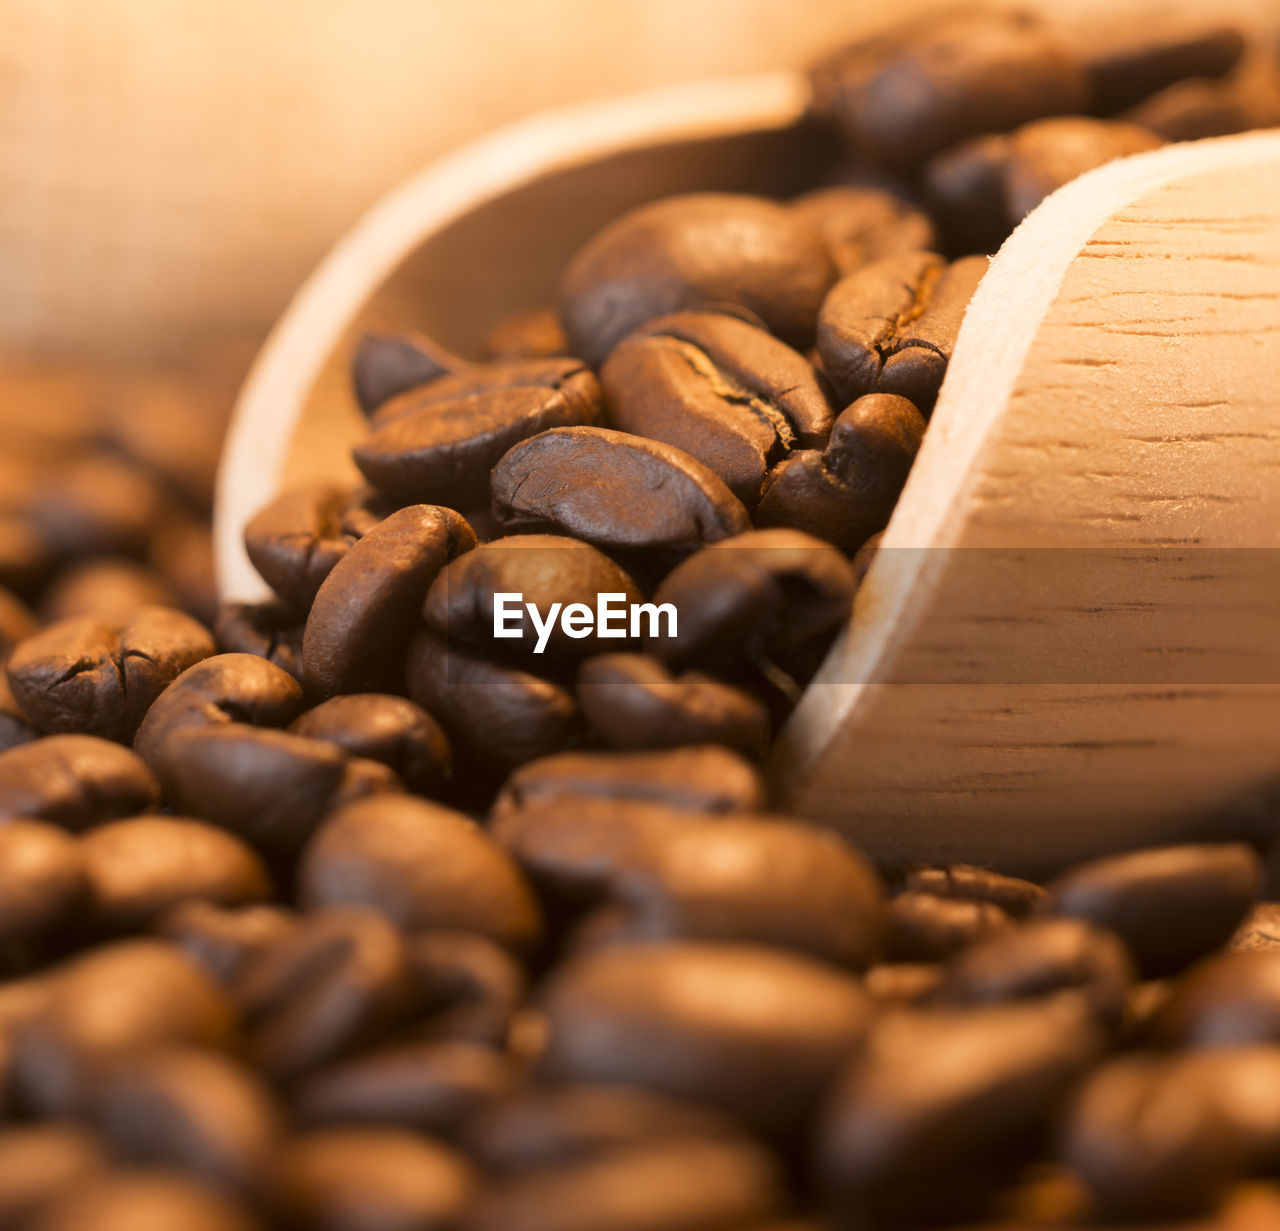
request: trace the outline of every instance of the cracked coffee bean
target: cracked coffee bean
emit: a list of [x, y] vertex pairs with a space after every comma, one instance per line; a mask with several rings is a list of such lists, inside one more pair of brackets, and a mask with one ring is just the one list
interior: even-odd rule
[[827, 246], [841, 276], [888, 256], [907, 251], [933, 250], [938, 242], [933, 222], [924, 211], [903, 197], [872, 184], [852, 184], [815, 189], [791, 201], [791, 208], [819, 232]]
[[1047, 894], [1041, 886], [1029, 881], [1003, 875], [986, 868], [963, 864], [944, 865], [909, 865], [891, 873], [890, 878], [896, 890], [926, 893], [938, 897], [993, 903], [1015, 918], [1024, 919], [1044, 903]]
[[362, 335], [353, 358], [352, 379], [358, 403], [365, 416], [369, 416], [393, 397], [466, 367], [465, 363], [423, 334], [406, 331], [374, 330]]
[[899, 894], [890, 901], [888, 908], [888, 933], [886, 943], [886, 956], [889, 960], [903, 962], [928, 962], [944, 960], [978, 941], [1003, 932], [1014, 924], [1006, 912], [993, 903], [960, 899], [940, 898], [928, 893], [909, 891]]
[[220, 654], [247, 654], [266, 660], [300, 681], [302, 673], [301, 668], [303, 624], [296, 610], [276, 599], [259, 603], [224, 603], [219, 606], [214, 631]]
[[47, 820], [77, 831], [102, 822], [145, 812], [160, 805], [160, 786], [143, 759], [114, 742], [87, 735], [65, 734], [45, 737], [0, 753], [0, 815]]

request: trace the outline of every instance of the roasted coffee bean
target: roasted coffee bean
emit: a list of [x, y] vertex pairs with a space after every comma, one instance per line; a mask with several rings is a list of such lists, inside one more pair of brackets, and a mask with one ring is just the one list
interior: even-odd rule
[[576, 742], [582, 723], [572, 694], [557, 683], [522, 670], [491, 661], [428, 629], [418, 633], [410, 644], [405, 669], [409, 697], [439, 719], [452, 744], [483, 765], [510, 768], [554, 753]]
[[155, 923], [154, 931], [172, 941], [222, 985], [230, 985], [236, 982], [247, 965], [255, 960], [259, 954], [291, 934], [297, 926], [297, 917], [283, 908], [265, 905], [228, 909], [204, 901], [190, 900], [168, 909]]
[[943, 982], [944, 968], [940, 963], [883, 963], [872, 966], [866, 973], [863, 982], [864, 990], [878, 1004], [897, 1007], [912, 1007], [932, 1002]]
[[[493, 653], [516, 651], [580, 657], [610, 648], [615, 632], [604, 634], [596, 627], [569, 632], [555, 614], [578, 605], [595, 614], [598, 597], [606, 594], [619, 604], [636, 604], [643, 597], [632, 579], [604, 553], [584, 542], [557, 535], [527, 534], [498, 538], [458, 557], [439, 573], [428, 592], [422, 612], [428, 625], [439, 633]], [[496, 640], [495, 596], [519, 595], [522, 603], [532, 603], [553, 622], [544, 639], [517, 603], [519, 632], [508, 625], [510, 639]]]
[[609, 429], [582, 427], [553, 429], [513, 447], [499, 462], [491, 475], [494, 513], [506, 532], [549, 531], [567, 534], [608, 550], [644, 551], [683, 554], [750, 528], [749, 513], [718, 476], [691, 456], [669, 445]]
[[861, 971], [877, 957], [884, 931], [883, 895], [875, 872], [835, 835], [787, 818], [727, 817], [674, 829], [649, 845], [615, 880], [614, 891], [633, 911], [627, 934], [634, 937], [740, 941], [791, 949]]
[[818, 1137], [819, 1172], [828, 1195], [838, 1207], [863, 1217], [886, 1220], [962, 1215], [1016, 1171], [1018, 1163], [1033, 1155], [1070, 1089], [1103, 1052], [1103, 1041], [1080, 1004], [1052, 1002], [1041, 1005], [1012, 1005], [962, 1011], [900, 1012], [884, 1016], [873, 1029], [863, 1051], [851, 1060], [831, 1098]]
[[479, 1183], [469, 1164], [451, 1149], [416, 1134], [392, 1129], [338, 1128], [300, 1134], [287, 1144], [276, 1171], [275, 1209], [281, 1225], [303, 1231], [442, 1231], [456, 1226], [471, 1201]]
[[758, 326], [719, 312], [685, 311], [649, 322], [615, 346], [600, 372], [612, 425], [626, 432], [664, 442], [686, 452], [712, 470], [749, 509], [758, 504], [768, 470], [796, 449], [822, 448], [832, 427], [833, 413], [813, 368], [804, 357]]
[[754, 758], [763, 754], [768, 742], [770, 719], [766, 707], [751, 694], [694, 671], [674, 677], [663, 664], [640, 654], [604, 654], [585, 662], [579, 671], [576, 690], [579, 703], [593, 730], [606, 743], [619, 749], [654, 749], [718, 743]]
[[147, 811], [160, 803], [160, 790], [155, 778], [140, 757], [113, 742], [86, 735], [64, 735], [49, 736], [0, 753], [0, 816], [23, 817], [48, 820], [70, 829], [82, 829], [94, 824]]
[[306, 611], [324, 580], [359, 536], [345, 524], [344, 516], [351, 494], [334, 485], [318, 485], [284, 491], [247, 522], [244, 532], [245, 548], [255, 568], [282, 601]]
[[379, 912], [406, 931], [440, 928], [474, 931], [517, 950], [528, 950], [539, 941], [542, 926], [537, 902], [516, 865], [498, 843], [466, 816], [435, 804], [403, 795], [359, 801], [335, 812], [321, 825], [308, 847], [299, 871], [299, 893], [307, 907], [364, 906]]
[[87, 1116], [115, 1156], [143, 1166], [173, 1166], [222, 1188], [250, 1196], [260, 1193], [282, 1132], [281, 1116], [269, 1091], [247, 1068], [213, 1052], [190, 1047], [171, 1047], [124, 1056], [108, 1061], [92, 1082]]
[[988, 266], [986, 257], [967, 257], [949, 265], [942, 257], [930, 252], [906, 252], [883, 259], [840, 280], [823, 302], [818, 322], [817, 343], [825, 373], [841, 395], [851, 401], [876, 392], [906, 397], [927, 416], [935, 403], [968, 303]]
[[1280, 901], [1257, 902], [1225, 946], [1229, 952], [1247, 952], [1280, 948]]
[[167, 816], [120, 820], [94, 828], [80, 842], [88, 885], [87, 907], [94, 927], [108, 933], [145, 929], [170, 907], [191, 899], [232, 907], [262, 901], [271, 895], [271, 881], [259, 857], [231, 833], [197, 821]]
[[110, 623], [93, 616], [77, 617], [51, 625], [17, 646], [7, 666], [8, 679], [22, 711], [39, 727], [52, 733], [80, 733], [126, 742], [131, 741], [151, 704], [184, 670], [217, 653], [213, 637], [201, 624], [179, 611], [158, 607], [141, 607], [122, 623]]
[[1193, 1047], [1223, 1047], [1280, 1042], [1280, 953], [1269, 950], [1218, 955], [1199, 964], [1176, 980], [1148, 1022], [1147, 1037], [1156, 1046]]
[[963, 11], [934, 19], [924, 26], [918, 21], [904, 22], [895, 32], [842, 49], [812, 70], [818, 110], [832, 116], [855, 153], [870, 163], [900, 171], [913, 171], [936, 153], [974, 135], [1009, 130], [1039, 117], [1083, 112], [1089, 104], [1089, 80], [1049, 30], [1026, 14]]
[[1242, 844], [1184, 846], [1145, 850], [1096, 860], [1071, 869], [1049, 885], [1048, 911], [1085, 919], [1116, 932], [1133, 952], [1143, 973], [1149, 977], [1173, 973], [1227, 943], [1252, 906], [1260, 885], [1261, 865], [1252, 849]]
[[1280, 59], [1256, 48], [1247, 53], [1230, 75], [1221, 79], [1197, 79], [1180, 81], [1151, 96], [1125, 112], [1120, 118], [1147, 129], [1168, 141], [1190, 141], [1280, 125]]
[[134, 740], [134, 749], [164, 780], [166, 776], [167, 744], [171, 737], [188, 728], [198, 729], [232, 723], [245, 723], [268, 727], [285, 727], [302, 707], [302, 689], [292, 675], [261, 658], [249, 654], [229, 653], [207, 659], [184, 672], [154, 701]]
[[124, 558], [88, 558], [64, 568], [43, 592], [40, 606], [43, 617], [51, 622], [89, 616], [107, 624], [124, 626], [141, 606], [175, 608], [181, 605], [180, 598], [165, 578], [148, 565]]
[[1112, 1029], [1118, 1029], [1124, 1017], [1128, 995], [1135, 983], [1136, 971], [1128, 951], [1113, 934], [1082, 921], [1064, 918], [1038, 920], [998, 933], [963, 950], [948, 965], [939, 992], [942, 1001], [953, 1004], [980, 1004], [1037, 999], [1067, 991], [1079, 992], [1098, 1020]]
[[908, 399], [890, 394], [869, 394], [859, 398], [836, 418], [825, 450], [800, 450], [785, 460], [769, 476], [757, 513], [757, 525], [790, 527], [808, 533], [852, 555], [887, 525], [923, 440], [926, 424], [918, 409]]
[[569, 343], [555, 308], [547, 307], [515, 312], [502, 319], [486, 333], [483, 346], [486, 356], [496, 360], [547, 358], [568, 355], [570, 351]]
[[233, 831], [269, 857], [290, 857], [299, 850], [326, 814], [345, 803], [372, 794], [398, 791], [402, 786], [391, 770], [377, 762], [351, 758], [333, 744], [236, 722], [202, 728], [187, 727], [169, 736], [165, 744], [167, 792], [171, 804], [180, 811]]
[[221, 654], [249, 654], [266, 659], [296, 679], [301, 679], [303, 623], [295, 609], [276, 599], [260, 603], [224, 603], [219, 606], [214, 632]]
[[653, 602], [673, 605], [678, 613], [678, 636], [649, 638], [648, 651], [674, 667], [753, 658], [799, 644], [814, 635], [836, 627], [848, 616], [856, 589], [847, 560], [834, 547], [797, 530], [773, 529], [749, 532], [710, 546], [678, 565], [659, 586]]
[[551, 1076], [580, 1081], [619, 1082], [714, 1106], [767, 1133], [785, 1133], [801, 1126], [844, 1059], [862, 1039], [868, 1018], [868, 1003], [854, 980], [811, 960], [763, 948], [682, 943], [599, 950], [570, 959], [554, 972], [543, 995], [551, 1033], [543, 1063]]
[[0, 972], [25, 965], [27, 956], [37, 957], [45, 951], [46, 941], [65, 934], [78, 920], [88, 894], [85, 853], [80, 842], [57, 826], [37, 821], [14, 819], [0, 821], [0, 952]]
[[654, 752], [588, 753], [565, 753], [521, 767], [510, 775], [498, 800], [495, 811], [563, 801], [570, 804], [577, 798], [654, 804], [697, 812], [720, 813], [762, 811], [765, 807], [765, 788], [760, 774], [748, 761], [722, 747], [704, 746]]
[[709, 1231], [752, 1224], [782, 1210], [785, 1192], [777, 1164], [760, 1146], [745, 1139], [713, 1141], [695, 1139], [631, 1146], [600, 1157], [529, 1172], [497, 1182], [483, 1191], [464, 1225], [467, 1231], [628, 1231], [642, 1227], [647, 1231]]
[[26, 719], [12, 694], [6, 677], [0, 672], [0, 753], [31, 743], [41, 735]]
[[238, 1204], [195, 1180], [148, 1170], [130, 1171], [115, 1169], [84, 1181], [45, 1209], [30, 1226], [29, 1231], [118, 1231], [142, 1231], [153, 1228], [168, 1231], [259, 1231], [261, 1224]]
[[17, 1025], [14, 1038], [14, 1078], [22, 1103], [41, 1115], [66, 1115], [83, 1109], [94, 1074], [110, 1059], [134, 1051], [169, 1044], [189, 1044], [225, 1050], [233, 1043], [234, 1019], [230, 1003], [203, 971], [175, 947], [159, 940], [139, 939], [101, 947], [75, 959], [54, 974], [44, 1001]]
[[32, 1225], [32, 1220], [45, 1207], [62, 1198], [67, 1191], [90, 1182], [106, 1165], [100, 1145], [92, 1135], [81, 1127], [68, 1123], [21, 1126], [6, 1125], [0, 1140], [0, 1231], [18, 1231]]
[[172, 516], [157, 526], [147, 557], [150, 565], [161, 574], [177, 595], [180, 607], [207, 626], [211, 626], [216, 618], [219, 600], [212, 539], [209, 523], [200, 517]]
[[35, 615], [18, 596], [7, 589], [0, 587], [0, 664], [6, 662], [14, 647], [37, 631], [39, 625]]
[[403, 394], [382, 406], [374, 416], [371, 434], [353, 449], [353, 458], [367, 480], [383, 495], [400, 502], [437, 501], [456, 508], [484, 504], [489, 496], [489, 473], [510, 447], [547, 429], [599, 424], [604, 402], [595, 375], [577, 359], [550, 359], [479, 365]]
[[985, 868], [964, 864], [944, 865], [910, 865], [889, 873], [890, 884], [897, 890], [926, 893], [934, 896], [993, 903], [1015, 918], [1025, 918], [1046, 900], [1045, 890], [1033, 882], [1003, 875]]
[[509, 951], [475, 932], [435, 930], [417, 933], [409, 940], [409, 959], [420, 996], [422, 1017], [415, 1022], [415, 1034], [431, 1038], [454, 1039], [501, 1046], [506, 1043], [513, 1018], [524, 999], [528, 984], [523, 969]]
[[415, 505], [399, 510], [357, 542], [332, 570], [318, 591], [306, 622], [303, 644], [303, 668], [307, 687], [322, 698], [339, 693], [398, 690], [403, 680], [404, 656], [428, 588], [449, 559], [476, 546], [475, 535], [459, 513], [435, 506]]
[[924, 962], [944, 960], [979, 941], [1003, 932], [1012, 927], [1011, 916], [993, 903], [960, 899], [940, 898], [929, 893], [909, 891], [897, 895], [888, 903], [888, 927], [885, 945], [886, 956], [891, 961]]
[[370, 416], [383, 404], [393, 397], [465, 367], [464, 362], [424, 335], [408, 331], [366, 331], [354, 353], [352, 375], [356, 397], [363, 414]]
[[305, 1125], [364, 1124], [405, 1128], [437, 1136], [454, 1137], [467, 1119], [514, 1087], [519, 1069], [511, 1056], [493, 1048], [469, 1042], [452, 1040], [430, 1040], [384, 1047], [320, 1070], [304, 1080], [294, 1093], [291, 1104], [298, 1120]]
[[933, 223], [927, 214], [903, 197], [869, 182], [816, 189], [797, 197], [790, 207], [817, 230], [824, 240], [841, 276], [849, 274], [868, 264], [903, 251], [933, 250], [938, 242]]
[[821, 237], [800, 215], [763, 198], [713, 193], [701, 193], [667, 198], [632, 210], [596, 234], [570, 262], [561, 285], [560, 314], [574, 352], [598, 366], [623, 337], [649, 320], [686, 309], [718, 304], [746, 309], [786, 343], [799, 347], [810, 345], [818, 306], [836, 273]]
[[410, 1016], [415, 1006], [415, 995], [404, 938], [378, 913], [349, 906], [310, 914], [292, 931], [248, 961], [234, 992], [245, 1018], [250, 1055], [259, 1068], [278, 1081], [295, 1080], [310, 1071], [382, 1039]]
[[332, 698], [306, 712], [289, 727], [290, 733], [334, 744], [352, 756], [384, 763], [414, 792], [429, 795], [437, 793], [450, 777], [452, 760], [449, 743], [438, 723], [427, 711], [405, 698], [378, 694], [351, 694]]

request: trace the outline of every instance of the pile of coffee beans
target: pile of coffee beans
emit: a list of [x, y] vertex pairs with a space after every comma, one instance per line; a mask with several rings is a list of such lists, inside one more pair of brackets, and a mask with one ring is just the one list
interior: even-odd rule
[[965, 308], [997, 243], [1042, 196], [1092, 165], [1168, 141], [1280, 123], [1280, 63], [1224, 25], [1088, 30], [1083, 42], [1022, 16], [968, 11], [843, 50], [813, 71], [815, 111], [847, 138], [850, 162], [833, 183], [787, 203], [714, 193], [670, 198], [630, 212], [589, 241], [564, 272], [559, 305], [498, 322], [480, 360], [403, 331], [368, 334], [354, 355], [354, 392], [370, 423], [353, 456], [366, 484], [286, 491], [246, 527], [246, 549], [276, 598], [216, 610], [146, 563], [160, 536], [206, 508], [208, 469], [138, 406], [105, 439], [77, 418], [71, 461], [47, 441], [5, 458], [17, 481], [0, 510], [0, 922], [0, 1231], [833, 1231], [905, 1227], [1074, 1228], [1119, 1220], [1225, 1229], [1279, 1226], [1280, 1069], [1280, 893], [1266, 861], [1280, 830], [1268, 806], [1220, 820], [1217, 843], [1116, 853], [1040, 884], [965, 864], [874, 867], [841, 836], [771, 811], [762, 758], [841, 629], [925, 434]]

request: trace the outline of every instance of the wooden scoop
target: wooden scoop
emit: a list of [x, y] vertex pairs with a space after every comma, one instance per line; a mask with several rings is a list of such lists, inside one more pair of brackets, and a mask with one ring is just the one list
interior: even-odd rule
[[[924, 448], [863, 588], [851, 624], [779, 739], [769, 767], [782, 807], [839, 827], [878, 858], [956, 858], [1037, 873], [1087, 853], [1202, 833], [1208, 815], [1280, 772], [1280, 567], [1280, 383], [1280, 133], [1180, 145], [1110, 165], [1071, 184], [1035, 211], [998, 255], [969, 310]], [[637, 203], [674, 192], [716, 188], [788, 194], [821, 181], [832, 150], [803, 120], [805, 89], [798, 77], [769, 75], [679, 88], [547, 114], [498, 133], [418, 175], [375, 207], [339, 244], [298, 294], [264, 348], [240, 398], [221, 471], [216, 534], [223, 597], [250, 601], [266, 594], [240, 544], [244, 522], [286, 482], [353, 475], [347, 449], [362, 429], [346, 380], [352, 340], [373, 323], [421, 327], [446, 344], [474, 353], [485, 328], [513, 309], [551, 303], [564, 261], [600, 224]]]

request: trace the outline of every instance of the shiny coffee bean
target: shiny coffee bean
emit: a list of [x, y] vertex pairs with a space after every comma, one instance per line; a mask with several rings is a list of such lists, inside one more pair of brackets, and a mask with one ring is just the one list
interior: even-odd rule
[[1048, 911], [1085, 919], [1115, 932], [1130, 948], [1145, 976], [1152, 977], [1175, 972], [1226, 943], [1247, 914], [1258, 892], [1262, 866], [1252, 849], [1242, 844], [1192, 845], [1145, 850], [1096, 860], [1073, 868], [1049, 884]]
[[301, 679], [301, 667], [303, 626], [296, 610], [276, 599], [260, 603], [224, 603], [219, 606], [213, 631], [221, 654], [250, 654], [267, 660], [297, 679]]
[[121, 624], [108, 623], [93, 616], [76, 617], [50, 626], [17, 646], [7, 666], [9, 682], [24, 713], [37, 726], [52, 733], [80, 733], [129, 743], [151, 704], [183, 671], [217, 652], [211, 633], [189, 616], [170, 608], [142, 607]]
[[458, 513], [437, 506], [415, 505], [399, 510], [358, 541], [334, 567], [317, 593], [306, 622], [303, 644], [303, 668], [307, 687], [322, 698], [339, 693], [398, 690], [403, 679], [404, 649], [417, 622], [424, 596], [438, 573], [453, 557], [476, 546], [474, 533]]
[[261, 1224], [241, 1206], [196, 1180], [149, 1170], [112, 1169], [77, 1186], [45, 1209], [28, 1231], [104, 1231], [141, 1231], [152, 1228], [168, 1231], [260, 1231]]
[[758, 504], [768, 470], [796, 450], [822, 448], [830, 431], [834, 414], [812, 367], [804, 357], [756, 325], [723, 313], [689, 310], [649, 322], [616, 345], [600, 372], [613, 427], [679, 448], [712, 470], [749, 509]]
[[906, 251], [934, 250], [938, 242], [933, 223], [928, 215], [902, 196], [871, 183], [831, 186], [810, 191], [791, 201], [791, 208], [820, 233], [842, 277], [887, 256]]
[[824, 370], [838, 391], [850, 401], [872, 393], [892, 394], [907, 398], [927, 416], [935, 402], [969, 301], [988, 266], [985, 257], [967, 257], [949, 265], [942, 257], [928, 252], [901, 253], [870, 265], [839, 281], [823, 302], [818, 324], [817, 344]]
[[888, 925], [885, 947], [885, 955], [890, 961], [925, 962], [945, 960], [976, 942], [1001, 933], [1014, 926], [1010, 916], [993, 903], [960, 899], [940, 898], [928, 893], [907, 891], [891, 899], [888, 905]]
[[1103, 1042], [1080, 1005], [1052, 1002], [1042, 1005], [1011, 1005], [956, 1012], [901, 1012], [885, 1016], [873, 1029], [864, 1050], [852, 1059], [830, 1099], [819, 1134], [817, 1153], [822, 1184], [837, 1208], [886, 1221], [960, 1215], [977, 1204], [1033, 1154], [1071, 1088], [1103, 1052]]
[[865, 974], [863, 984], [865, 991], [879, 1005], [905, 1008], [926, 1005], [934, 1001], [944, 979], [944, 967], [937, 963], [911, 962], [907, 963], [882, 963], [872, 966]]
[[576, 690], [580, 707], [595, 734], [612, 747], [623, 749], [655, 749], [693, 745], [720, 744], [753, 758], [762, 755], [768, 743], [770, 720], [766, 707], [751, 694], [694, 671], [674, 677], [662, 663], [641, 654], [604, 654], [585, 662], [579, 671]]
[[798, 531], [772, 528], [739, 535], [708, 547], [679, 564], [659, 586], [653, 602], [672, 604], [678, 611], [678, 636], [649, 638], [648, 651], [674, 667], [753, 658], [796, 645], [843, 622], [852, 607], [855, 588], [848, 562], [836, 548]]
[[751, 523], [746, 509], [717, 475], [683, 451], [663, 443], [604, 428], [555, 428], [518, 445], [505, 454], [492, 473], [493, 513], [508, 533], [548, 531], [575, 537], [607, 550], [645, 551], [683, 554], [708, 543], [747, 531]]
[[909, 865], [889, 873], [890, 883], [898, 890], [926, 893], [938, 897], [993, 903], [1015, 918], [1024, 919], [1046, 900], [1045, 890], [1033, 882], [1003, 875], [985, 868], [964, 864], [944, 865]]
[[39, 957], [49, 940], [66, 934], [80, 919], [89, 888], [83, 844], [58, 826], [38, 821], [11, 819], [0, 821], [0, 953], [0, 971], [25, 964], [26, 956]]
[[91, 736], [63, 734], [44, 738], [0, 752], [0, 816], [25, 817], [47, 820], [71, 829], [82, 829], [101, 822], [146, 811], [160, 804], [160, 788], [152, 773], [138, 756], [116, 743]]
[[236, 982], [245, 968], [265, 950], [293, 933], [298, 925], [297, 917], [282, 907], [262, 905], [228, 909], [205, 901], [188, 900], [169, 909], [156, 921], [153, 930], [178, 946], [220, 984], [230, 986]]
[[234, 1040], [234, 1016], [228, 999], [196, 964], [169, 943], [145, 938], [97, 948], [55, 971], [43, 1002], [17, 1025], [14, 1041], [14, 1079], [23, 1104], [44, 1116], [72, 1114], [84, 1108], [95, 1072], [115, 1056], [170, 1044], [190, 1044], [218, 1049], [230, 1048]]
[[166, 579], [150, 566], [125, 558], [89, 558], [77, 562], [62, 570], [43, 593], [40, 606], [43, 618], [51, 623], [90, 615], [110, 625], [125, 625], [139, 607], [150, 606], [173, 608], [180, 606], [180, 599]]
[[1247, 952], [1280, 948], [1280, 901], [1257, 902], [1225, 946], [1228, 952]]
[[746, 309], [787, 344], [802, 347], [810, 344], [818, 305], [836, 273], [821, 236], [798, 215], [761, 197], [701, 193], [667, 198], [633, 210], [600, 231], [575, 256], [565, 272], [560, 292], [560, 314], [574, 352], [598, 366], [623, 337], [649, 320], [686, 309], [719, 304]]
[[859, 1044], [867, 1025], [868, 1003], [854, 980], [807, 959], [757, 947], [680, 943], [606, 949], [584, 954], [561, 965], [548, 982], [543, 999], [551, 1032], [543, 1064], [550, 1075], [578, 1081], [618, 1082], [712, 1105], [764, 1133], [787, 1133], [806, 1119], [844, 1059]]
[[87, 1130], [69, 1122], [25, 1126], [7, 1125], [0, 1139], [0, 1231], [18, 1231], [29, 1226], [42, 1209], [62, 1198], [67, 1192], [87, 1183], [107, 1165], [100, 1144]]
[[452, 774], [450, 745], [438, 723], [427, 711], [405, 698], [378, 694], [351, 694], [335, 697], [306, 712], [289, 727], [290, 733], [334, 744], [352, 756], [384, 763], [415, 793], [431, 795], [439, 791]]
[[977, 134], [1006, 131], [1042, 116], [1083, 112], [1089, 103], [1089, 80], [1048, 29], [1026, 14], [960, 11], [927, 23], [905, 22], [889, 34], [847, 47], [818, 65], [813, 74], [818, 109], [834, 118], [855, 153], [870, 163], [900, 171], [912, 171], [941, 150]]
[[249, 1196], [261, 1191], [282, 1133], [281, 1115], [272, 1096], [260, 1079], [242, 1065], [208, 1050], [186, 1047], [158, 1048], [110, 1060], [94, 1077], [89, 1097], [88, 1118], [115, 1157], [140, 1165], [174, 1167], [219, 1187]]
[[366, 416], [370, 416], [383, 404], [392, 398], [413, 388], [427, 384], [441, 376], [465, 368], [464, 362], [424, 335], [408, 331], [376, 331], [366, 332], [361, 338], [354, 355], [352, 372], [354, 389], [359, 406]]
[[757, 525], [790, 527], [808, 533], [851, 555], [886, 526], [923, 440], [926, 425], [923, 416], [908, 399], [889, 394], [868, 394], [858, 399], [836, 418], [825, 450], [800, 450], [785, 460], [770, 474], [757, 513]]
[[349, 493], [333, 485], [318, 485], [284, 491], [248, 521], [244, 530], [245, 548], [255, 568], [281, 600], [306, 611], [324, 579], [360, 536], [350, 531], [343, 516], [349, 501]]
[[378, 911], [407, 932], [440, 927], [477, 932], [517, 950], [528, 950], [539, 941], [542, 926], [538, 905], [521, 872], [498, 843], [466, 816], [435, 804], [403, 795], [359, 801], [335, 812], [319, 827], [306, 852], [299, 870], [299, 892], [306, 907], [363, 906]]
[[1258, 951], [1218, 955], [1202, 962], [1176, 980], [1148, 1022], [1147, 1039], [1157, 1046], [1188, 1047], [1223, 1047], [1280, 1042], [1280, 952]]
[[80, 842], [88, 885], [87, 906], [94, 927], [108, 933], [145, 929], [169, 908], [192, 899], [232, 907], [263, 901], [271, 895], [271, 879], [257, 854], [232, 834], [201, 822], [169, 816], [119, 820], [88, 831]]
[[421, 1002], [422, 1016], [414, 1024], [414, 1034], [427, 1038], [464, 1040], [499, 1047], [506, 1043], [514, 1015], [521, 1006], [527, 992], [527, 979], [521, 966], [507, 949], [474, 932], [435, 930], [415, 934], [409, 941], [409, 959]]
[[482, 506], [488, 499], [490, 470], [513, 445], [549, 429], [599, 424], [604, 404], [596, 377], [580, 360], [553, 359], [479, 365], [407, 392], [380, 407], [374, 416], [371, 434], [353, 449], [353, 458], [368, 482], [382, 494], [401, 503], [431, 500], [454, 507]]
[[570, 351], [569, 343], [555, 309], [548, 307], [514, 312], [502, 319], [486, 333], [483, 346], [485, 354], [491, 359], [502, 360], [545, 358], [568, 355]]
[[445, 1231], [456, 1226], [472, 1200], [479, 1183], [469, 1164], [452, 1150], [421, 1135], [394, 1129], [364, 1128], [336, 1128], [300, 1134], [291, 1139], [281, 1155], [275, 1176], [274, 1208], [280, 1225], [299, 1231]]

